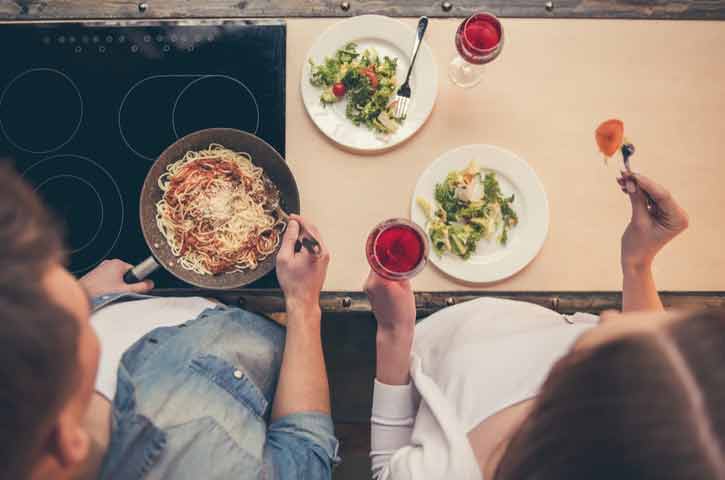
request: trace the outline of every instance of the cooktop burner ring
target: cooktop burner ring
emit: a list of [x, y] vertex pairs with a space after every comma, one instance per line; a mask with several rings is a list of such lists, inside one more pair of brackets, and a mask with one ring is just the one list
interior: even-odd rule
[[[127, 90], [118, 107], [117, 124], [121, 139], [128, 149], [137, 156], [153, 163], [163, 149], [184, 135], [203, 128], [219, 127], [236, 128], [255, 134], [259, 132], [261, 120], [261, 110], [256, 96], [245, 83], [234, 77], [222, 74], [164, 74], [147, 76], [136, 82]], [[129, 124], [127, 119], [129, 109], [139, 108], [138, 98], [143, 96], [144, 89], [152, 88], [156, 81], [183, 81], [183, 86], [178, 84], [169, 97], [169, 103], [165, 104], [161, 102], [153, 107], [157, 109], [169, 108], [168, 139], [158, 151], [141, 151], [133, 137], [139, 135], [139, 128], [134, 132], [133, 124]], [[195, 125], [196, 117], [189, 123], [188, 112], [200, 112], [201, 116], [212, 114], [218, 116], [209, 123], [203, 122], [199, 125]], [[224, 81], [215, 88], [200, 95], [194, 91], [195, 87], [204, 85], [203, 81]], [[219, 104], [209, 100], [209, 105], [218, 106], [217, 110], [206, 109], [206, 97], [212, 98], [226, 95], [227, 102]], [[164, 129], [157, 124], [153, 127], [160, 137], [164, 137]], [[244, 116], [236, 113], [254, 111], [254, 115]], [[179, 125], [180, 121], [187, 124], [182, 129]], [[143, 104], [143, 108], [149, 108], [150, 104]], [[184, 106], [191, 103], [193, 109]], [[147, 135], [149, 131], [142, 131], [143, 135]], [[187, 115], [179, 115], [186, 110]], [[187, 95], [191, 100], [186, 101]], [[228, 91], [230, 85], [234, 87]]]
[[260, 110], [258, 101], [252, 91], [241, 81], [231, 76], [218, 74], [210, 74], [201, 76], [192, 81], [183, 88], [176, 98], [172, 108], [172, 129], [177, 139], [183, 136], [178, 133], [176, 122], [176, 114], [179, 102], [184, 95], [189, 89], [203, 80], [214, 79], [221, 79], [228, 80], [242, 87], [247, 93], [254, 103], [256, 113], [255, 130], [252, 132], [255, 136], [258, 132], [260, 123]]
[[[71, 253], [76, 257], [80, 257], [85, 261], [69, 270], [75, 274], [84, 273], [95, 267], [111, 253], [118, 243], [125, 223], [125, 202], [119, 186], [115, 179], [105, 167], [90, 158], [80, 155], [63, 153], [50, 156], [36, 162], [23, 171], [22, 175], [27, 178], [37, 180], [32, 182], [36, 191], [49, 184], [52, 180], [65, 179], [79, 180], [88, 187], [98, 198], [101, 212], [98, 224], [90, 240], [84, 240], [80, 246], [74, 246]], [[94, 252], [92, 247], [100, 241], [103, 237], [104, 244]], [[96, 183], [103, 183], [104, 188], [100, 188]], [[69, 166], [74, 162], [79, 162], [73, 166]], [[110, 209], [106, 203], [112, 204]], [[70, 169], [74, 173], [67, 173]], [[60, 161], [65, 158], [66, 162]]]
[[[287, 29], [283, 20], [246, 20], [242, 19], [174, 21], [155, 19], [147, 22], [20, 22], [0, 28], [0, 48], [5, 52], [0, 81], [0, 121], [0, 157], [7, 157], [38, 193], [61, 226], [69, 270], [79, 277], [98, 265], [104, 256], [136, 263], [149, 255], [138, 220], [139, 193], [149, 168], [163, 150], [188, 133], [206, 128], [225, 127], [254, 133], [284, 155], [285, 147]], [[186, 284], [162, 269], [153, 278], [159, 288], [190, 288]], [[274, 273], [257, 282], [251, 288], [273, 288], [278, 286]]]
[[[84, 112], [84, 105], [82, 96], [80, 90], [72, 78], [63, 72], [54, 68], [40, 67], [26, 70], [20, 73], [8, 82], [0, 95], [0, 130], [9, 143], [19, 150], [31, 154], [47, 154], [52, 153], [62, 148], [74, 139], [78, 132], [82, 124]], [[3, 119], [2, 110], [3, 103], [8, 99], [13, 99], [7, 94], [11, 89], [22, 81], [24, 77], [35, 74], [45, 74], [49, 73], [60, 76], [63, 81], [72, 88], [77, 97], [78, 107], [78, 118], [75, 125], [66, 138], [57, 142], [53, 145], [38, 149], [24, 144], [13, 137]], [[45, 85], [44, 90], [51, 88]], [[33, 132], [39, 129], [34, 127]]]
[[99, 192], [93, 185], [92, 183], [77, 175], [65, 174], [61, 174], [52, 176], [35, 186], [34, 189], [36, 192], [40, 190], [45, 186], [55, 180], [62, 179], [71, 179], [79, 181], [89, 187], [96, 197], [100, 210], [100, 217], [95, 231], [87, 241], [80, 246], [69, 251], [70, 254], [74, 254], [83, 250], [93, 243], [97, 238], [101, 231], [103, 225], [105, 212], [103, 201]]

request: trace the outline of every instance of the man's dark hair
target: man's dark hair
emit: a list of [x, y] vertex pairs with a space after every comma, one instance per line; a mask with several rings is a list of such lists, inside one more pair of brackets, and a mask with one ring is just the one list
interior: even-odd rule
[[26, 183], [7, 165], [0, 161], [0, 469], [2, 478], [25, 479], [43, 446], [47, 445], [57, 414], [69, 395], [77, 367], [77, 342], [79, 334], [79, 323], [67, 311], [50, 300], [43, 280], [50, 267], [63, 261], [63, 253], [60, 236], [52, 217]]
[[725, 480], [725, 458], [723, 454], [725, 433], [725, 310], [712, 310], [694, 313], [655, 332], [632, 335], [612, 340], [590, 350], [576, 351], [564, 358], [556, 365], [543, 387], [532, 412], [512, 439], [496, 471], [495, 480], [614, 479], [676, 479]]

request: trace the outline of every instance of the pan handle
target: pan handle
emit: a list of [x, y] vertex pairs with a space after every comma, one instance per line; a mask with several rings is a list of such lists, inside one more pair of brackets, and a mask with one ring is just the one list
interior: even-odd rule
[[123, 277], [124, 282], [130, 284], [139, 282], [143, 280], [160, 267], [158, 263], [151, 255], [139, 264], [126, 271]]

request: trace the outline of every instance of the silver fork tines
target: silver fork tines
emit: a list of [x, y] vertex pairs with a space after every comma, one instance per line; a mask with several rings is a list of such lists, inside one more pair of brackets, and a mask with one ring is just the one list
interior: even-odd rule
[[399, 93], [396, 97], [396, 101], [397, 103], [395, 113], [395, 117], [401, 119], [407, 115], [408, 105], [410, 100], [409, 97], [410, 93], [408, 91], [408, 97]]
[[418, 51], [427, 27], [428, 22], [428, 18], [424, 16], [420, 18], [417, 29], [415, 42], [412, 51], [410, 65], [404, 82], [400, 87], [397, 92], [395, 100], [397, 102], [394, 116], [399, 119], [404, 118], [407, 114], [411, 93], [409, 81], [410, 77]]

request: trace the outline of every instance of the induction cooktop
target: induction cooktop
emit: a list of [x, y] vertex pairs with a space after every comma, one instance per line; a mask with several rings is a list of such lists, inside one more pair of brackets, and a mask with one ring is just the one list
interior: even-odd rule
[[[254, 133], [285, 155], [285, 24], [280, 21], [237, 21], [47, 23], [0, 25], [0, 57], [4, 66], [0, 71], [0, 157], [10, 159], [63, 221], [70, 258], [69, 270], [81, 276], [106, 258], [119, 258], [135, 264], [149, 254], [141, 232], [138, 215], [139, 194], [147, 172], [158, 155], [178, 138], [202, 128], [229, 127]], [[163, 270], [152, 275], [158, 288], [187, 286]], [[258, 281], [252, 286], [275, 287], [276, 281], [273, 274]]]

